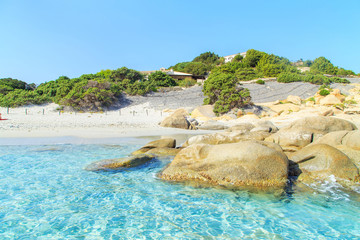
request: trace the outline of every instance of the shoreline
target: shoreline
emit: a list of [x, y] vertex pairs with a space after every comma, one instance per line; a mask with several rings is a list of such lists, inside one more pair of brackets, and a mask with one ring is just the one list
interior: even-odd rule
[[114, 129], [109, 127], [107, 128], [86, 128], [78, 129], [72, 128], [66, 129], [62, 128], [51, 131], [47, 129], [28, 131], [24, 130], [6, 131], [6, 134], [0, 132], [0, 146], [11, 145], [37, 145], [60, 144], [116, 144], [130, 141], [139, 141], [139, 139], [144, 139], [144, 145], [146, 141], [158, 139], [162, 137], [172, 137], [176, 139], [178, 144], [179, 145], [186, 141], [190, 136], [211, 133], [215, 131], [211, 130], [188, 130], [172, 128], [160, 128], [162, 127], [153, 128], [149, 127], [145, 128], [119, 129]]

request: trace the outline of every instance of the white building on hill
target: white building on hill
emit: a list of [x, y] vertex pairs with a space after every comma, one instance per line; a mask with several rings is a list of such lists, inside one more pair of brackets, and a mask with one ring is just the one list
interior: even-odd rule
[[239, 53], [231, 55], [225, 56], [224, 55], [225, 63], [230, 62], [232, 61], [235, 56], [240, 55], [244, 57], [245, 58], [246, 56], [246, 52], [242, 52], [244, 53]]

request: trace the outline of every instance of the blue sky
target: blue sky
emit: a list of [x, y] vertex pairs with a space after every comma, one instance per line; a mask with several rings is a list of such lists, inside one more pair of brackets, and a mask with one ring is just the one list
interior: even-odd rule
[[360, 0], [336, 1], [329, 0], [275, 1], [245, 1], [235, 0], [231, 1], [173, 0], [132, 1], [110, 0], [97, 1], [93, 0], [0, 0], [0, 78], [9, 77], [15, 78], [31, 83], [39, 83], [54, 80], [60, 76], [77, 77], [86, 73], [95, 73], [103, 69], [114, 69], [124, 66], [138, 70], [152, 70], [170, 66], [182, 61], [190, 61], [202, 52], [211, 51], [223, 56], [245, 51], [249, 49], [255, 49], [286, 57], [291, 60], [304, 59], [314, 59], [320, 56], [325, 56], [335, 65], [360, 73], [360, 30]]

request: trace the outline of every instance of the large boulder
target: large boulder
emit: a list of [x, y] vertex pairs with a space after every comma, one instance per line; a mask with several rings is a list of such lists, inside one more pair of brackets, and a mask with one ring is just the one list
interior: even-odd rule
[[354, 131], [338, 131], [329, 133], [320, 138], [312, 144], [327, 144], [338, 149], [348, 156], [357, 167], [360, 168], [360, 133], [359, 129]]
[[297, 120], [291, 123], [289, 126], [281, 128], [278, 132], [271, 135], [264, 140], [269, 141], [279, 144], [285, 149], [283, 150], [291, 151], [295, 151], [304, 147], [309, 144], [313, 142], [322, 136], [330, 132], [337, 131], [345, 130], [350, 131], [357, 129], [355, 125], [348, 121], [331, 117], [317, 116], [312, 117], [308, 117]]
[[179, 148], [175, 148], [161, 147], [157, 147], [159, 148], [154, 148], [146, 152], [148, 154], [154, 154], [156, 156], [174, 156], [178, 154], [181, 149]]
[[342, 145], [342, 141], [345, 135], [346, 135], [350, 132], [345, 130], [343, 131], [336, 131], [328, 133], [319, 138], [311, 144], [327, 144], [331, 146], [335, 147], [339, 145]]
[[346, 134], [343, 138], [342, 141], [342, 145], [344, 145], [348, 147], [356, 150], [360, 150], [360, 130], [355, 130], [357, 131], [351, 131]]
[[200, 121], [208, 121], [217, 116], [215, 114], [213, 111], [214, 107], [213, 105], [204, 105], [202, 106], [196, 107], [191, 113], [192, 118], [194, 118]]
[[257, 141], [244, 141], [237, 143], [217, 145], [197, 144], [185, 148], [178, 153], [175, 158], [159, 175], [161, 179], [170, 181], [183, 182], [194, 182], [206, 185], [219, 186], [230, 188], [237, 188], [245, 186], [254, 187], [283, 187], [286, 185], [288, 173], [288, 160], [285, 154], [277, 150], [282, 149], [275, 144]]
[[340, 104], [342, 103], [340, 99], [339, 99], [334, 95], [333, 95], [330, 94], [325, 97], [319, 100], [320, 105], [331, 105], [329, 106], [334, 105]]
[[160, 124], [160, 126], [164, 127], [179, 128], [183, 129], [187, 129], [191, 128], [191, 125], [187, 118], [189, 116], [188, 112], [184, 109], [178, 109], [172, 114], [164, 119]]
[[191, 145], [198, 144], [204, 144], [217, 145], [221, 144], [234, 143], [245, 140], [257, 140], [262, 141], [267, 137], [272, 134], [271, 133], [264, 131], [255, 131], [253, 132], [249, 131], [245, 131], [237, 130], [239, 131], [213, 133], [202, 135], [197, 135], [190, 138], [184, 143], [183, 143], [182, 147], [187, 147]]
[[254, 123], [254, 128], [251, 129], [250, 132], [259, 132], [274, 133], [278, 131], [278, 128], [270, 121], [265, 120], [261, 120]]
[[250, 132], [261, 132], [274, 133], [278, 131], [278, 129], [271, 121], [263, 120], [258, 120], [258, 121], [251, 123], [245, 122], [234, 125], [226, 130], [226, 132], [235, 132], [240, 131], [245, 133]]
[[351, 160], [357, 167], [359, 170], [360, 168], [360, 150], [356, 150], [352, 148], [342, 145], [338, 145], [336, 148], [348, 156]]
[[163, 138], [158, 140], [152, 141], [148, 143], [139, 149], [133, 152], [132, 155], [136, 155], [145, 153], [152, 149], [157, 148], [175, 148], [176, 146], [176, 139], [172, 138]]
[[289, 95], [286, 100], [287, 102], [292, 103], [296, 105], [301, 105], [302, 101], [302, 99], [298, 96]]
[[323, 136], [314, 142], [314, 144], [321, 143], [330, 145], [334, 147], [341, 145], [351, 148], [355, 150], [360, 150], [360, 130], [356, 130], [352, 131], [338, 131], [329, 133]]
[[250, 132], [251, 129], [255, 128], [255, 125], [251, 123], [245, 122], [241, 123], [240, 123], [233, 126], [227, 129], [226, 128], [226, 132], [233, 132], [238, 131], [246, 133], [246, 132]]
[[155, 157], [153, 154], [141, 154], [139, 155], [116, 159], [107, 159], [94, 162], [85, 167], [85, 170], [90, 171], [112, 171], [121, 169], [126, 168], [135, 167], [143, 164], [147, 162], [148, 162]]
[[189, 138], [186, 142], [182, 144], [182, 147], [187, 147], [191, 145], [198, 144], [206, 144], [215, 145], [229, 143], [233, 143], [237, 142], [241, 140], [240, 135], [242, 134], [224, 132], [220, 132], [218, 133], [214, 133], [202, 135], [197, 135]]
[[355, 164], [350, 160], [348, 156], [339, 150], [329, 145], [325, 144], [313, 144], [302, 149], [295, 153], [290, 159], [296, 164], [297, 164], [298, 170], [296, 175], [299, 175], [299, 180], [306, 180], [309, 178], [316, 178], [325, 179], [331, 177], [333, 174], [336, 178], [354, 181], [359, 177], [359, 171]]
[[228, 128], [229, 127], [225, 124], [221, 122], [219, 122], [215, 120], [210, 120], [206, 122], [205, 122], [198, 126], [198, 129], [203, 130], [223, 130]]
[[273, 111], [279, 114], [283, 112], [287, 113], [296, 112], [300, 111], [300, 107], [297, 105], [290, 103], [286, 103], [284, 104], [279, 104], [269, 105], [268, 107]]

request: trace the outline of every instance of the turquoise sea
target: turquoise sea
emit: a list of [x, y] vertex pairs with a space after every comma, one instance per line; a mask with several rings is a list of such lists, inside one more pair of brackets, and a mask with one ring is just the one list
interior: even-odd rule
[[57, 144], [50, 142], [32, 145], [31, 141], [24, 145], [18, 145], [14, 142], [9, 145], [0, 145], [0, 239], [179, 239], [360, 239], [360, 195], [345, 190], [332, 181], [323, 184], [312, 191], [299, 191], [289, 188], [285, 194], [277, 196], [246, 191], [235, 191], [207, 188], [197, 188], [180, 184], [173, 184], [159, 180], [155, 175], [172, 159], [156, 159], [143, 166], [122, 171], [107, 173], [96, 173], [83, 170], [86, 165], [97, 160], [127, 156], [131, 152], [145, 144], [149, 139], [121, 139], [117, 144]]

